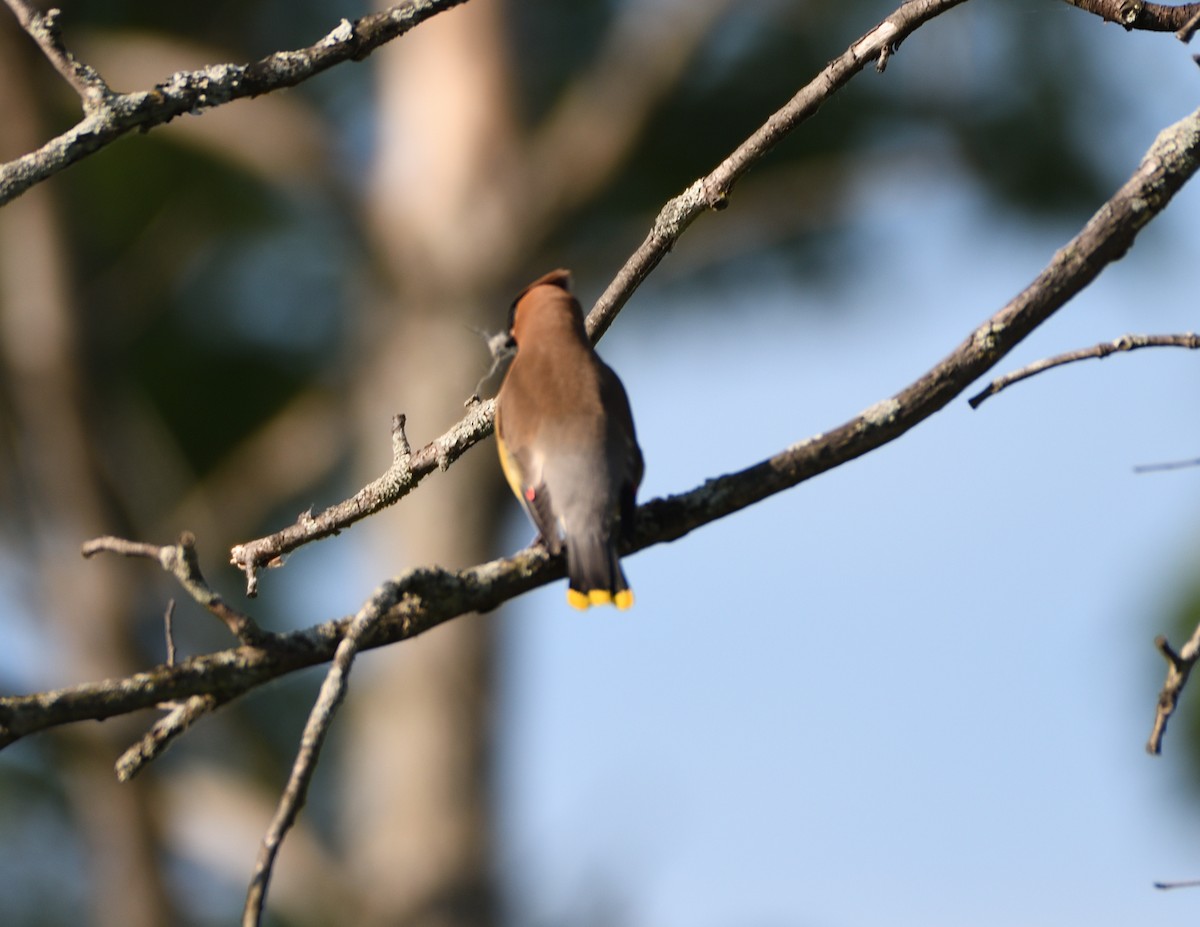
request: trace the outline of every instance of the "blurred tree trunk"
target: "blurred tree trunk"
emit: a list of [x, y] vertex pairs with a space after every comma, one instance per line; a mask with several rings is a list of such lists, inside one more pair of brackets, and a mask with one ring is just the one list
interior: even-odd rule
[[[378, 57], [378, 148], [362, 211], [383, 291], [364, 315], [356, 398], [365, 477], [386, 462], [390, 416], [405, 412], [410, 440], [418, 447], [452, 425], [489, 361], [485, 347], [468, 326], [495, 329], [504, 325], [505, 305], [496, 303], [497, 277], [506, 271], [505, 242], [494, 239], [500, 210], [492, 168], [509, 155], [515, 130], [500, 6], [482, 1], [438, 17], [407, 38], [403, 47]], [[368, 925], [484, 925], [496, 922], [496, 893], [491, 867], [489, 810], [491, 623], [479, 617], [453, 622], [363, 664], [347, 712], [350, 734], [345, 754], [349, 866], [363, 881]], [[391, 576], [413, 565], [436, 564], [452, 568], [480, 561], [492, 553], [498, 481], [489, 448], [480, 448], [370, 525], [379, 555], [375, 572]]]
[[[22, 496], [11, 509], [29, 520], [19, 533], [10, 522], [6, 527], [21, 542], [17, 556], [27, 564], [46, 645], [54, 648], [55, 685], [136, 671], [132, 637], [135, 572], [119, 569], [78, 571], [80, 541], [112, 529], [95, 466], [94, 415], [85, 407], [84, 362], [79, 350], [82, 316], [70, 290], [71, 270], [69, 252], [51, 182], [30, 191], [0, 212], [0, 373], [9, 404], [16, 477]], [[152, 814], [153, 773], [124, 785], [116, 780], [112, 760], [140, 731], [140, 722], [124, 720], [101, 727], [83, 727], [59, 734], [53, 747], [69, 758], [64, 782], [71, 813], [79, 826], [86, 856], [90, 923], [96, 927], [156, 927], [177, 922], [162, 884], [158, 859], [159, 833]], [[36, 114], [41, 94], [32, 75], [32, 60], [8, 20], [0, 30], [0, 162], [35, 148], [45, 139]]]

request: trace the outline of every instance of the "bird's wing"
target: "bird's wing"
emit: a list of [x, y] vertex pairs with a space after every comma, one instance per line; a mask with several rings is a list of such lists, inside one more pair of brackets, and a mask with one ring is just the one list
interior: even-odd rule
[[500, 433], [498, 445], [502, 469], [509, 485], [538, 531], [540, 540], [553, 554], [560, 551], [559, 534], [553, 513], [550, 495], [541, 474], [541, 467], [532, 459], [533, 455], [521, 448], [513, 448]]

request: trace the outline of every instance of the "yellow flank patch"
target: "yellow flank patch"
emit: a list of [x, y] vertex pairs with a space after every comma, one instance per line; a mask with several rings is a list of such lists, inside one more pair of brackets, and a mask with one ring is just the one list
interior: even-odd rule
[[497, 446], [503, 473], [513, 493], [521, 500], [523, 496], [523, 482], [522, 475], [518, 471], [516, 462], [508, 451], [507, 447], [497, 433]]
[[634, 598], [632, 590], [628, 589], [624, 589], [617, 593], [614, 599], [615, 604], [618, 609], [623, 610], [629, 609], [634, 603]]
[[607, 605], [612, 603], [612, 594], [606, 590], [595, 589], [589, 591], [587, 594], [590, 604], [595, 605]]
[[587, 594], [568, 588], [567, 593], [567, 600], [569, 605], [579, 610], [585, 610], [590, 607], [591, 602]]

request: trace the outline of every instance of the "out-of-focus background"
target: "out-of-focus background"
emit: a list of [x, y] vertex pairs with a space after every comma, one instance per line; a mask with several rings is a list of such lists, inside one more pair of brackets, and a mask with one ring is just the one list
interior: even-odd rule
[[[1163, 671], [1152, 637], [1184, 634], [1200, 613], [1200, 468], [1135, 476], [1134, 465], [1200, 457], [1195, 409], [1200, 367], [1189, 351], [1157, 350], [1054, 370], [970, 410], [962, 399], [895, 443], [747, 511], [626, 561], [639, 601], [632, 613], [568, 611], [560, 583], [361, 659], [298, 828], [284, 845], [270, 899], [272, 925], [528, 925], [532, 927], [774, 927], [778, 925], [1115, 925], [1193, 917], [1200, 894], [1155, 892], [1153, 880], [1200, 876], [1195, 749], [1200, 710], [1189, 693], [1159, 759], [1142, 753]], [[826, 63], [893, 9], [891, 1], [471, 0], [369, 57], [281, 94], [231, 105], [116, 144], [0, 210], [0, 689], [14, 694], [123, 674], [163, 660], [162, 613], [175, 589], [147, 563], [79, 559], [80, 541], [107, 532], [160, 543], [193, 529], [211, 582], [242, 602], [227, 549], [344, 497], [388, 465], [390, 415], [403, 410], [417, 445], [454, 423], [489, 360], [476, 329], [499, 330], [513, 291], [555, 265], [572, 267], [586, 308], [641, 240], [659, 206], [718, 161]], [[739, 184], [725, 213], [703, 216], [628, 305], [600, 348], [627, 384], [648, 466], [642, 498], [685, 490], [841, 422], [915, 378], [1023, 287], [1134, 167], [1158, 130], [1198, 105], [1200, 71], [1172, 36], [1126, 32], [1054, 0], [973, 0], [918, 31], [879, 74], [864, 72]], [[21, 742], [0, 754], [0, 919], [6, 925], [224, 925], [237, 921], [248, 875], [321, 671], [278, 682], [207, 719], [129, 786], [116, 784], [111, 764], [151, 717], [79, 726]], [[391, 511], [293, 555], [247, 607], [272, 629], [295, 628], [354, 611], [380, 580], [416, 564], [464, 565], [519, 548], [533, 535], [504, 489], [489, 441]], [[192, 4], [130, 1], [63, 5], [66, 42], [121, 90], [147, 88], [176, 70], [308, 44], [365, 6], [324, 1]], [[1198, 191], [1193, 183], [1115, 266], [1007, 359], [1003, 369], [1133, 332], [1181, 332], [1197, 327]], [[76, 120], [77, 102], [5, 11], [0, 16], [0, 159], [26, 152]], [[212, 620], [182, 601], [173, 622], [184, 655], [229, 643]]]

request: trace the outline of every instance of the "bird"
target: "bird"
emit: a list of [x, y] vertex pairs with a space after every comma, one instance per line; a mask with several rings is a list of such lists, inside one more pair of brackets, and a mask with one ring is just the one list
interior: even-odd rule
[[597, 355], [586, 333], [582, 308], [571, 292], [571, 272], [559, 268], [537, 279], [518, 294], [510, 309], [508, 331], [515, 353], [495, 400], [495, 426], [500, 462], [509, 485], [539, 533], [539, 540], [554, 556], [566, 550], [569, 604], [579, 610], [609, 603], [624, 611], [635, 601], [619, 560], [618, 541], [630, 533], [644, 463], [627, 394], [618, 376]]

